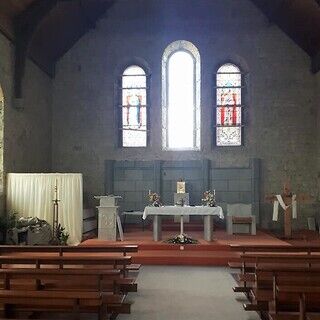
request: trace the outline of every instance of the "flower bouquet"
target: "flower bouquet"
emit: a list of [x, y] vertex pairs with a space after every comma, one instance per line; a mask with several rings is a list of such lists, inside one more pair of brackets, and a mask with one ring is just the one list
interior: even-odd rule
[[215, 194], [215, 190], [213, 190], [213, 192], [210, 190], [208, 190], [203, 193], [203, 198], [201, 200], [203, 204], [203, 205], [213, 207], [217, 206], [216, 205]]
[[177, 244], [197, 244], [198, 242], [198, 241], [189, 237], [185, 234], [181, 234], [173, 238], [171, 238], [165, 241], [166, 243]]
[[158, 207], [162, 206], [162, 204], [160, 200], [160, 196], [156, 193], [155, 192], [151, 192], [151, 191], [150, 189], [148, 195], [149, 205], [151, 206]]

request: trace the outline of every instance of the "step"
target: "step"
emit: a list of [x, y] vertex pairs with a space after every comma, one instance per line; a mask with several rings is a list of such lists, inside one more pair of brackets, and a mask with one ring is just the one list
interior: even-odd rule
[[143, 251], [139, 251], [139, 253], [132, 256], [133, 260], [133, 263], [140, 263], [143, 265], [187, 265], [220, 266], [227, 266], [227, 264], [230, 259], [230, 255], [233, 252], [225, 251], [186, 251], [182, 250], [177, 252], [178, 251], [168, 250], [169, 251], [161, 250], [156, 251], [150, 250], [151, 251], [145, 250]]

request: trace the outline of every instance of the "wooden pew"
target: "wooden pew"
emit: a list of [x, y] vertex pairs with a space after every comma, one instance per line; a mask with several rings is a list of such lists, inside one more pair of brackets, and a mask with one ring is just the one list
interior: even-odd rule
[[[320, 304], [320, 286], [302, 284], [300, 285], [288, 285], [276, 286], [275, 291], [277, 295], [281, 293], [290, 294], [295, 294], [299, 296], [299, 314], [291, 316], [293, 320], [293, 316], [295, 316], [295, 320], [306, 320], [311, 317], [307, 317], [307, 305], [306, 298], [308, 294], [313, 301], [313, 303]], [[275, 320], [287, 319], [289, 313], [270, 313], [269, 315], [270, 319]], [[313, 318], [317, 316], [320, 318], [320, 314], [319, 315], [314, 315]], [[320, 312], [320, 308], [319, 311]]]
[[[5, 283], [8, 283], [8, 279], [13, 278], [18, 279], [33, 278], [40, 284], [37, 288], [43, 288], [39, 275], [44, 279], [49, 277], [52, 281], [56, 277], [60, 279], [66, 276], [71, 279], [71, 273], [77, 274], [77, 282], [79, 286], [76, 291], [90, 292], [93, 290], [87, 286], [89, 282], [84, 280], [78, 281], [82, 274], [87, 278], [95, 274], [103, 273], [110, 275], [110, 272], [121, 273], [121, 278], [117, 279], [118, 291], [125, 293], [131, 291], [137, 292], [137, 285], [129, 279], [125, 277], [127, 271], [126, 267], [131, 264], [132, 258], [126, 255], [93, 255], [89, 254], [83, 255], [76, 254], [60, 255], [61, 250], [57, 255], [36, 255], [29, 256], [21, 254], [4, 256], [0, 256], [0, 267], [2, 268], [6, 265], [11, 265], [10, 272], [0, 268], [0, 276], [5, 273], [6, 277]], [[130, 312], [130, 304], [124, 304], [125, 294], [121, 295], [118, 294], [118, 300], [111, 306], [108, 307], [114, 314]], [[52, 286], [44, 282], [44, 287], [46, 291], [57, 291], [59, 294], [59, 289], [56, 285]], [[19, 268], [11, 268], [18, 265], [28, 266], [27, 270]], [[104, 270], [107, 265], [113, 269]], [[74, 291], [74, 289], [65, 290], [63, 287], [63, 291]], [[12, 293], [5, 299], [10, 300]], [[50, 269], [43, 269], [43, 267], [50, 267]], [[58, 275], [54, 272], [61, 272]], [[124, 301], [120, 301], [121, 296]], [[78, 269], [69, 269], [76, 267]], [[46, 247], [39, 250], [47, 249]], [[23, 291], [21, 290], [13, 290], [16, 291]], [[16, 251], [22, 250], [21, 248]], [[21, 293], [16, 294], [21, 295]]]
[[43, 291], [21, 290], [0, 290], [0, 301], [4, 306], [4, 316], [11, 318], [16, 312], [27, 311], [43, 311], [47, 312], [51, 311], [58, 312], [72, 312], [72, 319], [79, 319], [81, 312], [91, 312], [98, 313], [100, 319], [98, 320], [107, 319], [107, 304], [111, 302], [109, 297], [103, 293], [97, 292], [71, 291]]
[[[3, 279], [3, 288], [0, 292], [0, 301], [12, 307], [6, 309], [8, 314], [8, 310], [25, 311], [29, 308], [34, 308], [37, 306], [36, 310], [40, 311], [41, 307], [47, 307], [45, 303], [49, 298], [45, 294], [37, 294], [33, 291], [50, 292], [55, 292], [50, 297], [58, 298], [60, 307], [68, 307], [62, 311], [70, 311], [71, 302], [78, 301], [77, 310], [81, 310], [83, 303], [80, 302], [75, 298], [79, 292], [88, 293], [92, 292], [103, 293], [106, 300], [104, 303], [109, 313], [116, 315], [120, 313], [130, 313], [131, 303], [125, 302], [126, 294], [121, 293], [121, 288], [123, 279], [119, 270], [106, 270], [100, 269], [96, 270], [90, 269], [37, 269], [29, 268], [21, 269], [0, 269], [0, 279]], [[29, 303], [29, 294], [33, 297], [39, 297], [40, 302], [34, 303]], [[67, 295], [61, 295], [61, 292], [70, 292], [76, 294], [71, 298]], [[96, 297], [94, 306], [97, 307], [100, 301]], [[27, 305], [17, 303], [25, 297], [24, 301]], [[11, 300], [16, 302], [13, 309]], [[100, 311], [95, 308], [93, 312]], [[84, 304], [87, 308], [91, 306]], [[50, 302], [47, 303], [51, 306]]]
[[[129, 253], [133, 253], [138, 252], [138, 245], [114, 245], [106, 244], [108, 245], [81, 246], [83, 245], [75, 246], [30, 246], [8, 245], [0, 245], [0, 255], [19, 253], [48, 253], [57, 254], [60, 256], [67, 254], [75, 254], [84, 253], [88, 254], [105, 253], [121, 253], [125, 256]], [[141, 268], [141, 264], [132, 264], [126, 266], [127, 271], [137, 271]]]
[[128, 253], [138, 252], [138, 245], [113, 245], [81, 246], [83, 245], [75, 246], [30, 246], [8, 245], [0, 245], [0, 255], [11, 253], [18, 253], [16, 252], [24, 253], [31, 252], [38, 253], [42, 252], [43, 253], [56, 253], [61, 256], [67, 253], [117, 253], [115, 252], [123, 253], [124, 257]]
[[47, 289], [67, 289], [66, 283], [68, 284], [68, 288], [73, 284], [72, 288], [75, 288], [89, 291], [94, 290], [120, 292], [126, 293], [129, 292], [137, 292], [137, 284], [133, 282], [129, 279], [123, 278], [119, 270], [114, 269], [110, 270], [98, 269], [49, 269], [17, 268], [19, 269], [11, 268], [7, 269], [0, 269], [0, 278], [3, 282], [3, 289], [10, 289], [13, 283], [13, 288], [16, 288], [17, 285], [21, 287], [25, 286], [25, 282], [16, 280], [36, 280], [31, 282], [31, 288], [35, 288], [39, 289], [43, 287]]
[[[256, 271], [254, 275], [255, 279], [255, 285], [250, 288], [249, 293], [249, 299], [254, 303], [244, 304], [245, 310], [266, 311], [269, 309], [269, 301], [273, 300], [272, 283], [273, 276], [269, 277], [269, 286], [268, 284], [268, 279], [263, 279], [257, 270], [261, 270], [264, 268], [269, 268], [274, 273], [276, 270], [286, 272], [297, 272], [297, 267], [305, 273], [310, 271], [315, 272], [319, 272], [320, 266], [320, 255], [300, 254], [296, 254], [290, 253], [286, 254], [268, 253], [258, 253], [252, 254], [248, 253], [246, 254], [242, 254], [243, 263], [249, 262], [253, 260], [255, 265]], [[293, 263], [297, 263], [294, 266]], [[267, 281], [263, 283], [262, 281]]]
[[289, 245], [291, 244], [285, 245], [248, 245], [230, 244], [229, 247], [232, 251], [236, 251], [242, 253], [242, 254], [250, 252], [273, 252], [271, 253], [280, 252], [303, 252], [310, 253], [320, 252], [320, 245], [310, 244], [307, 245], [303, 244]]
[[[275, 288], [279, 286], [279, 280], [281, 286], [288, 285], [303, 286], [312, 285], [316, 285], [320, 287], [320, 254], [316, 254], [320, 251], [320, 246], [309, 245], [287, 246], [248, 246], [241, 246], [237, 245], [231, 250], [236, 250], [242, 252], [240, 256], [241, 260], [242, 273], [238, 275], [238, 281], [251, 281], [252, 288], [246, 288], [248, 293], [250, 293], [253, 303], [243, 304], [246, 310], [255, 311], [259, 311], [263, 314], [270, 311], [273, 303], [274, 312], [279, 306], [283, 308], [292, 307], [292, 299], [284, 300], [285, 304], [282, 305], [278, 303], [275, 292]], [[269, 315], [270, 319], [283, 320], [298, 320], [297, 314], [287, 313], [284, 315], [280, 313]], [[305, 319], [320, 320], [320, 314], [312, 315], [308, 314]], [[247, 265], [250, 264], [252, 273], [247, 272]], [[320, 311], [320, 307], [319, 309], [310, 311]], [[319, 304], [320, 300], [316, 302]]]
[[258, 266], [255, 274], [256, 278], [255, 286], [252, 289], [252, 303], [244, 304], [245, 310], [267, 311], [272, 310], [278, 310], [277, 299], [274, 289], [279, 283], [287, 285], [288, 284], [296, 285], [311, 284], [315, 283], [320, 285], [320, 268], [309, 268], [308, 266], [302, 267], [296, 267], [292, 266], [288, 269], [286, 265], [282, 265], [275, 266], [271, 264], [270, 265]]
[[[320, 245], [306, 245], [302, 244], [296, 245], [249, 245], [229, 244], [229, 248], [233, 251], [239, 252], [241, 254], [252, 253], [260, 253], [258, 252], [267, 253], [267, 252], [274, 253], [278, 252], [281, 253], [303, 253], [310, 254], [320, 252]], [[230, 261], [228, 265], [233, 269], [239, 269], [243, 270], [243, 266], [241, 261]], [[252, 271], [252, 265], [247, 266], [247, 270], [251, 268]]]
[[68, 267], [71, 267], [76, 265], [81, 266], [107, 266], [107, 265], [111, 266], [115, 269], [120, 268], [122, 272], [126, 272], [126, 266], [131, 264], [132, 258], [129, 256], [43, 256], [45, 255], [37, 256], [25, 256], [21, 255], [13, 256], [0, 256], [0, 269], [4, 265], [28, 265], [33, 266], [37, 268], [41, 268], [41, 266], [53, 265], [57, 266], [61, 269]]
[[96, 269], [109, 267], [115, 269], [120, 269], [123, 278], [119, 280], [120, 290], [123, 292], [137, 292], [137, 283], [135, 282], [135, 278], [127, 277], [127, 271], [126, 267], [131, 264], [131, 256], [82, 256], [38, 256], [28, 257], [21, 255], [18, 256], [0, 256], [0, 269], [9, 265], [11, 268], [20, 266], [26, 267], [26, 266], [40, 269], [41, 268], [50, 266], [52, 268], [57, 267], [60, 269], [65, 269], [77, 267], [82, 268], [86, 267], [86, 270], [91, 269]]
[[[242, 267], [242, 271], [240, 275], [237, 276], [236, 280], [239, 282], [243, 282], [243, 286], [237, 286], [232, 289], [236, 292], [249, 292], [252, 286], [253, 285], [248, 286], [248, 282], [254, 282], [254, 272], [258, 264], [264, 263], [267, 264], [275, 264], [273, 263], [283, 264], [283, 263], [288, 265], [293, 263], [293, 262], [297, 263], [301, 266], [308, 266], [320, 264], [320, 254], [311, 254], [306, 252], [288, 253], [274, 253], [268, 252], [260, 253], [262, 252], [254, 252], [250, 253], [245, 253], [240, 255]], [[247, 267], [248, 263], [251, 269], [248, 271]]]

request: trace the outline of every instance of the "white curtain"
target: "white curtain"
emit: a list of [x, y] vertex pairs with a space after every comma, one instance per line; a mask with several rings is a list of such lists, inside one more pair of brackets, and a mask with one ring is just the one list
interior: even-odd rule
[[55, 186], [57, 185], [58, 189], [59, 209], [59, 222], [70, 235], [68, 242], [70, 244], [77, 244], [81, 242], [83, 221], [83, 197], [82, 174], [62, 174], [58, 173], [42, 174], [31, 174], [9, 173], [7, 177], [7, 211], [10, 213], [16, 212], [19, 216], [28, 217], [37, 217], [45, 220], [52, 225], [53, 219], [53, 201], [55, 198]]

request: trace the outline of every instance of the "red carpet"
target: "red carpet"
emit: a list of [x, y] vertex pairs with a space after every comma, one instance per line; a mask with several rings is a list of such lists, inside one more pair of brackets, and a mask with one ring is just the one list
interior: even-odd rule
[[[141, 231], [141, 229], [132, 229], [125, 232], [123, 244], [139, 244], [139, 253], [132, 254], [134, 263], [138, 263], [152, 265], [201, 265], [205, 266], [212, 265], [227, 265], [228, 261], [238, 259], [240, 254], [230, 251], [228, 244], [249, 244], [288, 245], [299, 242], [312, 243], [318, 243], [320, 246], [320, 238], [318, 234], [303, 231], [299, 232], [296, 236], [299, 240], [284, 241], [277, 238], [273, 235], [262, 231], [258, 231], [256, 236], [246, 235], [229, 235], [223, 230], [214, 231], [214, 239], [211, 243], [203, 240], [203, 231], [189, 231], [187, 235], [198, 240], [200, 244], [192, 244], [183, 246], [174, 244], [169, 244], [162, 242], [154, 242], [152, 238], [152, 231], [149, 230]], [[119, 244], [121, 243], [95, 239], [91, 239], [83, 242], [81, 245], [88, 245]], [[176, 231], [163, 231], [162, 235], [164, 240], [176, 235]]]

